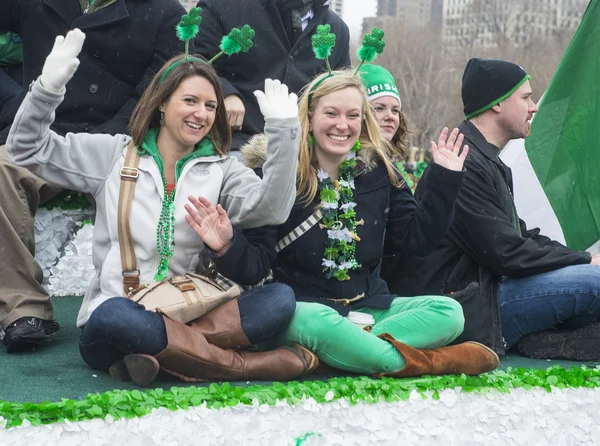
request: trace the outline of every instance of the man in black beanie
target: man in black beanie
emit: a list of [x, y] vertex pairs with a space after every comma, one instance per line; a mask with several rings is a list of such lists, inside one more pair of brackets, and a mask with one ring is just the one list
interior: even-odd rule
[[[470, 150], [465, 163], [467, 173], [457, 200], [453, 224], [434, 253], [426, 257], [408, 259], [404, 256], [397, 256], [384, 267], [383, 274], [392, 292], [401, 295], [452, 294], [462, 304], [466, 322], [464, 332], [456, 342], [474, 340], [487, 344], [501, 354], [507, 349], [515, 347], [524, 355], [537, 358], [558, 358], [582, 361], [600, 360], [600, 258], [585, 252], [575, 251], [540, 234], [539, 228], [527, 229], [525, 222], [518, 218], [513, 198], [512, 170], [499, 159], [499, 152], [510, 140], [529, 136], [531, 119], [537, 108], [531, 97], [532, 92], [528, 74], [518, 65], [506, 61], [475, 58], [468, 61], [462, 80], [462, 96], [466, 118], [459, 127]], [[417, 200], [427, 192], [426, 172], [416, 191]]]

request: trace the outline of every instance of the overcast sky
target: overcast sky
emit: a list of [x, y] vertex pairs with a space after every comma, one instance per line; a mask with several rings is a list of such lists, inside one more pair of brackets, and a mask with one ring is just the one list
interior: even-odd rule
[[361, 38], [362, 18], [366, 17], [376, 16], [376, 0], [344, 0], [343, 9], [343, 18], [350, 28], [351, 39], [355, 41]]

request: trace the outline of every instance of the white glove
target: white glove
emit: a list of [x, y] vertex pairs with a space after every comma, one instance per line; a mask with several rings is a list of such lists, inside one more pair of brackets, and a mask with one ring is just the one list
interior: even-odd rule
[[259, 90], [254, 91], [257, 100], [261, 111], [265, 119], [274, 117], [283, 118], [298, 117], [298, 100], [297, 95], [293, 93], [289, 94], [287, 86], [278, 80], [265, 79], [265, 84], [264, 93]]
[[66, 83], [71, 79], [79, 65], [79, 61], [77, 57], [81, 51], [85, 38], [85, 34], [77, 28], [68, 32], [66, 37], [61, 36], [57, 36], [52, 50], [48, 56], [43, 67], [41, 77], [41, 83], [46, 90], [58, 93], [64, 93]]

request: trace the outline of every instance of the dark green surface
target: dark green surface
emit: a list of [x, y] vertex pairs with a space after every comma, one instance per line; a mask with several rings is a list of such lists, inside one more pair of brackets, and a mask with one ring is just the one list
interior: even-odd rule
[[[78, 342], [79, 331], [75, 325], [76, 317], [81, 301], [81, 297], [62, 297], [53, 299], [56, 319], [60, 322], [62, 329], [50, 342], [40, 346], [34, 351], [8, 355], [4, 348], [0, 348], [0, 400], [19, 402], [31, 402], [58, 401], [62, 398], [77, 399], [85, 397], [88, 393], [103, 392], [115, 389], [133, 389], [137, 387], [131, 383], [113, 381], [107, 373], [95, 371], [87, 367], [79, 355]], [[551, 361], [533, 360], [515, 355], [509, 355], [502, 358], [501, 368], [514, 367], [545, 368], [556, 363], [568, 368], [579, 363], [564, 361]], [[160, 379], [155, 383], [155, 387], [185, 386], [185, 383], [165, 377]], [[328, 379], [326, 375], [312, 375], [311, 379]], [[248, 386], [247, 382], [232, 382], [231, 385]], [[254, 382], [251, 384], [269, 384], [262, 382]]]

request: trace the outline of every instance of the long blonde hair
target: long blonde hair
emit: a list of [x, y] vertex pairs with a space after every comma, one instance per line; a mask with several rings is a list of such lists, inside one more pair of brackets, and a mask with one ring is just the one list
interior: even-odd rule
[[316, 197], [318, 192], [317, 163], [314, 145], [309, 142], [310, 126], [310, 120], [314, 113], [319, 99], [328, 94], [350, 87], [356, 88], [360, 92], [363, 99], [362, 111], [361, 132], [359, 136], [361, 147], [357, 155], [364, 161], [367, 171], [373, 169], [377, 164], [381, 163], [385, 166], [392, 184], [396, 187], [400, 186], [400, 175], [391, 160], [395, 151], [389, 142], [380, 137], [380, 131], [375, 118], [373, 110], [367, 98], [366, 92], [360, 77], [355, 75], [353, 70], [333, 71], [331, 75], [325, 73], [316, 77], [303, 89], [299, 103], [299, 118], [301, 130], [301, 137], [297, 178], [297, 195], [303, 203], [311, 203]]

